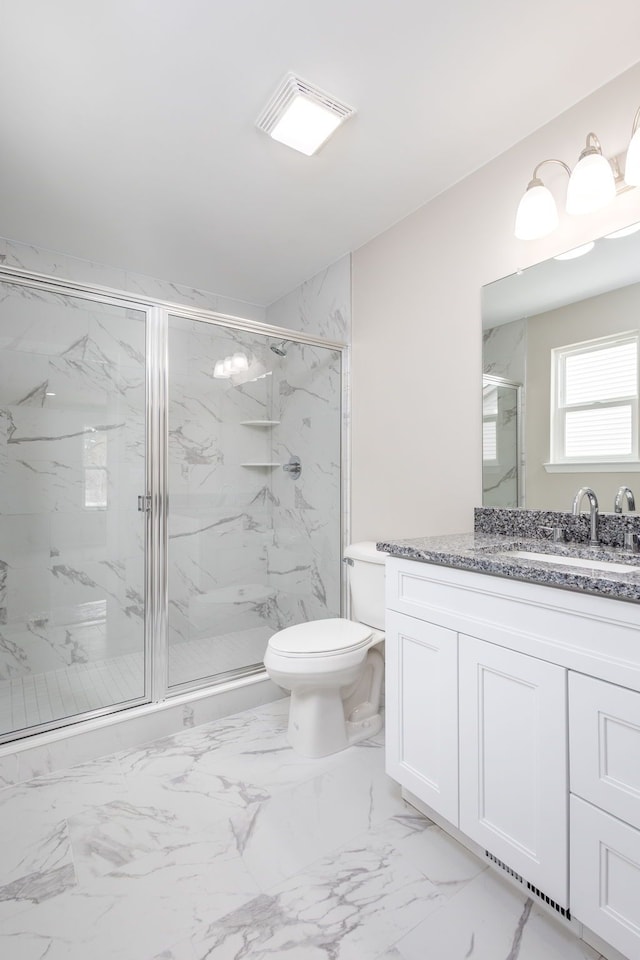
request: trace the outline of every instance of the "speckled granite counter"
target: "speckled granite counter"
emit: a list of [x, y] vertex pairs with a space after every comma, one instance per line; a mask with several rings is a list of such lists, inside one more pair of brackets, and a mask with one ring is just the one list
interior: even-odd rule
[[[553, 543], [549, 541], [477, 532], [468, 534], [385, 541], [377, 542], [377, 549], [398, 557], [457, 568], [494, 576], [506, 577], [548, 586], [640, 603], [640, 555], [605, 547], [594, 547], [581, 543]], [[627, 566], [629, 571], [595, 569], [591, 564], [606, 561]], [[553, 557], [553, 563], [515, 555], [523, 551]], [[576, 566], [577, 559], [585, 563]]]

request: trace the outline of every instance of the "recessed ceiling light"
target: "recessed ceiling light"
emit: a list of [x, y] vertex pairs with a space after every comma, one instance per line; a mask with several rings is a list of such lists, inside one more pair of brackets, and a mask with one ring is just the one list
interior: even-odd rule
[[308, 156], [314, 154], [337, 128], [355, 112], [352, 108], [304, 80], [289, 72], [281, 83], [256, 121], [258, 128], [268, 134], [274, 139]]
[[574, 248], [562, 254], [555, 256], [554, 259], [562, 261], [575, 259], [586, 254], [592, 250], [595, 244], [592, 241]]

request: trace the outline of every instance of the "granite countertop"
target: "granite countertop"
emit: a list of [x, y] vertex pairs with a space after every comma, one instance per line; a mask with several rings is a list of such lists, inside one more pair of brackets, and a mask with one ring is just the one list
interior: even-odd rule
[[[383, 541], [377, 542], [377, 549], [397, 557], [446, 566], [607, 597], [640, 603], [640, 554], [634, 554], [615, 548], [600, 546], [595, 547], [582, 543], [557, 543], [545, 540], [484, 533], [465, 534]], [[603, 570], [592, 567], [592, 562], [607, 561], [626, 566], [628, 570]], [[514, 552], [526, 552], [553, 557], [553, 562], [516, 556]]]

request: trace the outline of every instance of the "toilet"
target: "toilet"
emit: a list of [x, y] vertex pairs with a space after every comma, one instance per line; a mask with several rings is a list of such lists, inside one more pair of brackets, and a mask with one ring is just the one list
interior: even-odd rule
[[378, 645], [384, 640], [384, 554], [377, 551], [374, 542], [360, 542], [345, 549], [345, 561], [348, 565], [353, 620], [335, 618], [303, 623], [284, 629], [270, 638], [264, 660], [266, 671], [274, 682], [291, 693], [288, 729], [288, 739], [295, 751], [305, 757], [316, 758], [332, 754], [378, 733], [382, 727], [380, 708], [384, 668], [384, 661]]

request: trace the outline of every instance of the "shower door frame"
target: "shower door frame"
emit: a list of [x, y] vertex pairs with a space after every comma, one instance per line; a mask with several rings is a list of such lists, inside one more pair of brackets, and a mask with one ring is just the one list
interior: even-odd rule
[[[138, 295], [99, 285], [74, 281], [0, 264], [0, 281], [60, 296], [73, 297], [137, 311], [145, 316], [145, 467], [146, 489], [139, 494], [144, 498], [145, 527], [144, 544], [144, 693], [142, 697], [42, 724], [0, 737], [0, 745], [20, 742], [29, 737], [93, 720], [106, 722], [114, 714], [171, 701], [233, 680], [227, 673], [218, 680], [214, 677], [199, 679], [170, 688], [168, 672], [169, 641], [168, 636], [169, 570], [168, 563], [168, 423], [169, 379], [168, 346], [169, 317], [203, 322], [216, 327], [337, 351], [341, 355], [340, 452], [340, 545], [342, 553], [350, 535], [350, 347], [348, 343], [325, 339], [291, 329], [151, 297]], [[349, 616], [349, 602], [344, 565], [340, 564], [341, 615]], [[240, 679], [264, 670], [243, 668], [233, 672]]]

